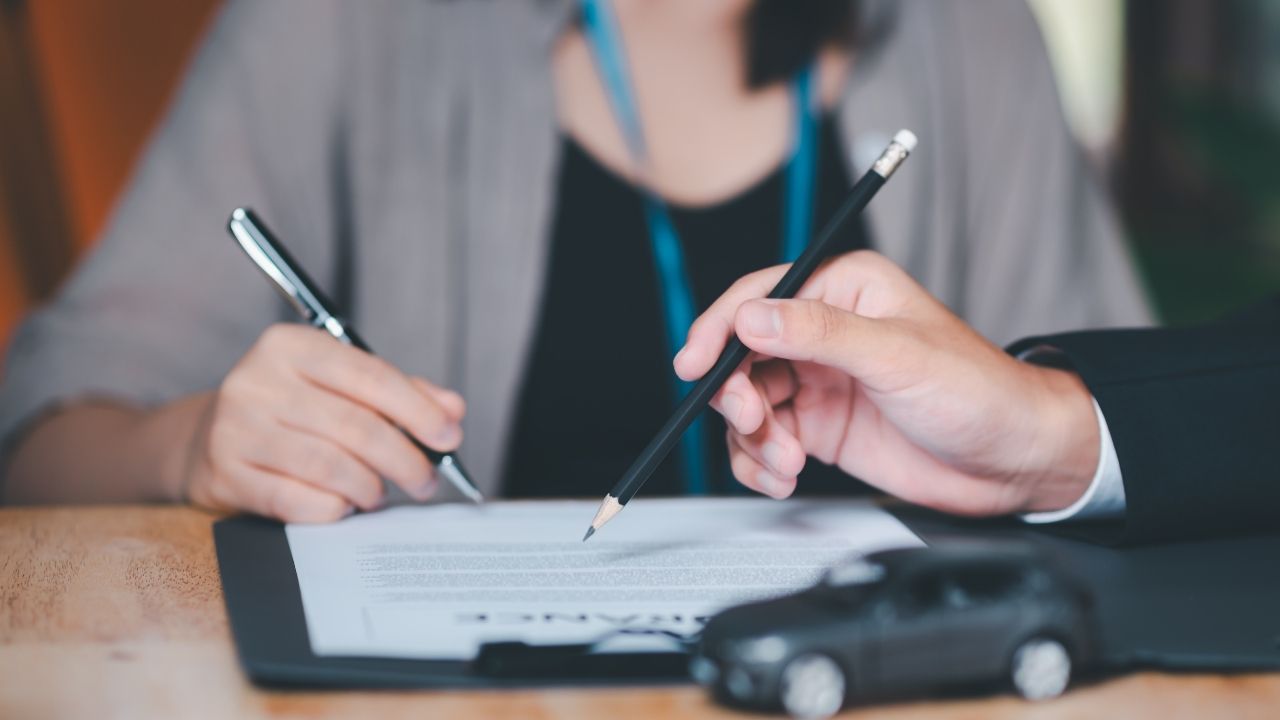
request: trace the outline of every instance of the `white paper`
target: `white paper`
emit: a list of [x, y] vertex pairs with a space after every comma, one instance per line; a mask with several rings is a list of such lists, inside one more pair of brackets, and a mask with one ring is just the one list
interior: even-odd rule
[[585, 544], [580, 539], [599, 504], [594, 501], [500, 502], [480, 506], [460, 505], [402, 507], [352, 517], [332, 525], [288, 525], [287, 534], [297, 572], [311, 645], [315, 655], [471, 659], [482, 642], [520, 640], [536, 644], [593, 642], [617, 629], [660, 629], [685, 634], [696, 632], [708, 615], [732, 604], [780, 595], [814, 584], [826, 567], [845, 558], [887, 548], [921, 545], [920, 539], [885, 511], [864, 500], [772, 500], [760, 498], [638, 499]]

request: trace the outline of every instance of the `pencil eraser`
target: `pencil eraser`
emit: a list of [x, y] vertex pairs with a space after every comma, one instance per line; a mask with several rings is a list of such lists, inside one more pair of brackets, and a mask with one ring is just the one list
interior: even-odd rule
[[893, 136], [893, 141], [901, 145], [909, 152], [913, 151], [917, 144], [917, 137], [912, 131], [905, 129], [901, 129]]

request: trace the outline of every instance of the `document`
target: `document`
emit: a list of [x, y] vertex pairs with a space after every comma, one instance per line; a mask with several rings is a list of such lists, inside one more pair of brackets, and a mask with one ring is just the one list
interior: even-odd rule
[[730, 605], [782, 595], [813, 585], [829, 565], [847, 558], [887, 548], [922, 545], [921, 540], [887, 512], [866, 500], [730, 498], [639, 499], [585, 544], [580, 537], [599, 505], [594, 501], [540, 501], [401, 507], [351, 517], [332, 525], [288, 525], [286, 531], [296, 569], [311, 647], [315, 655], [471, 660], [485, 641], [520, 641], [536, 644], [591, 643], [621, 631], [659, 630], [686, 636], [696, 633], [709, 615]]

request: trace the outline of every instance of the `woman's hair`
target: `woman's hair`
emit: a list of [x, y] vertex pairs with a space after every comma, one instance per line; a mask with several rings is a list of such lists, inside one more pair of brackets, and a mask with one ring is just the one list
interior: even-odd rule
[[856, 0], [756, 0], [745, 17], [747, 41], [747, 83], [750, 88], [759, 88], [777, 81], [787, 80], [809, 63], [824, 48], [833, 45], [851, 46], [855, 38]]

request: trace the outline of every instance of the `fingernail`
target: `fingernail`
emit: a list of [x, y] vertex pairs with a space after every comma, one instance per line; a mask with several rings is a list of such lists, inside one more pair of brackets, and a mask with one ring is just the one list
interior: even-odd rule
[[723, 399], [721, 405], [725, 418], [732, 424], [736, 425], [743, 406], [743, 400], [741, 396], [736, 393], [727, 393]]
[[784, 455], [784, 450], [782, 446], [775, 442], [767, 442], [762, 449], [763, 458], [770, 468], [778, 472], [782, 471], [781, 465]]
[[756, 480], [758, 485], [765, 494], [775, 498], [779, 497], [782, 491], [780, 481], [771, 473], [765, 470], [761, 470], [757, 475]]
[[457, 444], [461, 438], [461, 429], [458, 425], [450, 423], [439, 430], [435, 434], [435, 442], [443, 446], [451, 446]]
[[754, 301], [743, 305], [740, 314], [741, 321], [747, 332], [751, 335], [762, 338], [775, 338], [781, 334], [781, 317], [777, 307], [762, 301]]
[[436, 488], [437, 482], [436, 478], [433, 476], [427, 479], [417, 490], [415, 494], [415, 500], [424, 501], [428, 499], [433, 495]]

